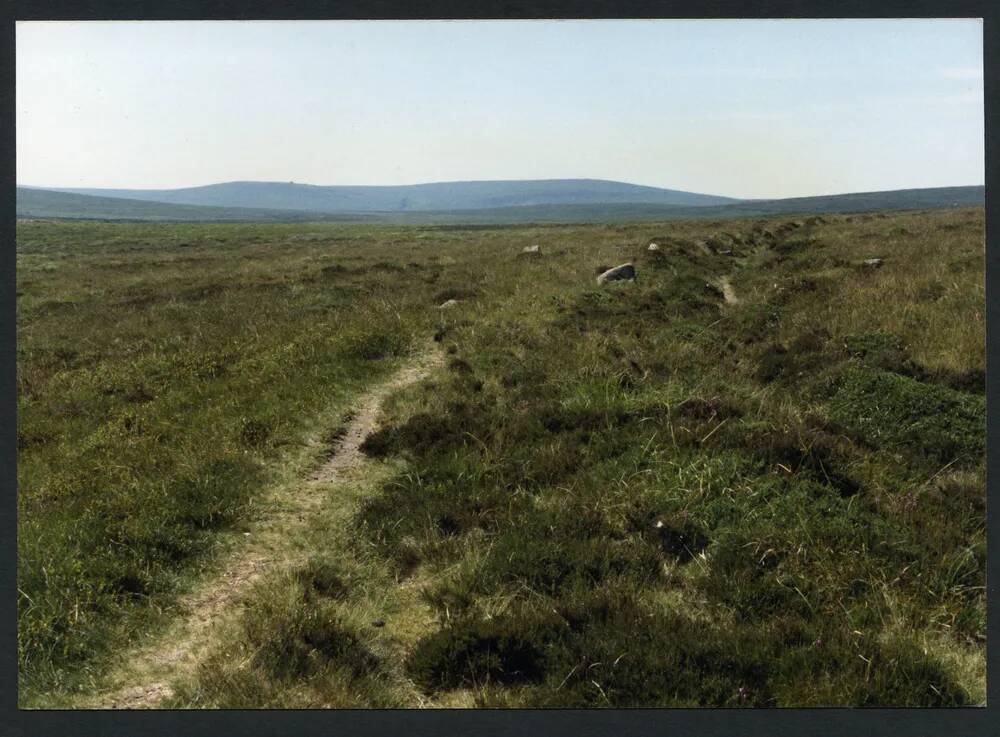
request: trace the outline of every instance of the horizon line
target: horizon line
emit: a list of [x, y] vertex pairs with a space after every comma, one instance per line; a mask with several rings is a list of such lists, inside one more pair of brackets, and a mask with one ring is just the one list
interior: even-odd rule
[[[130, 190], [138, 192], [161, 191], [165, 192], [219, 186], [227, 184], [289, 184], [319, 188], [375, 188], [410, 187], [451, 184], [538, 182], [560, 182], [579, 181], [602, 182], [728, 199], [740, 202], [757, 202], [842, 196], [856, 194], [870, 194], [914, 190], [943, 189], [965, 187], [985, 187], [985, 182], [977, 184], [949, 184], [915, 187], [900, 187], [888, 189], [871, 189], [819, 194], [806, 194], [778, 197], [740, 197], [635, 183], [619, 180], [590, 177], [557, 177], [533, 179], [476, 179], [425, 181], [402, 184], [315, 184], [290, 180], [263, 180], [241, 179], [219, 181], [202, 184], [168, 187], [131, 187], [49, 186], [15, 183], [15, 187], [53, 191], [60, 191], [72, 189], [107, 190]], [[130, 199], [124, 196], [116, 199]]]

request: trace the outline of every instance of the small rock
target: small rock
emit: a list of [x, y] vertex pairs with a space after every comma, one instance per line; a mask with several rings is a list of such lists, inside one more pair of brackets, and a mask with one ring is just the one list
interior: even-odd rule
[[734, 253], [733, 252], [730, 248], [729, 250], [722, 250], [718, 252], [719, 255], [730, 256]]
[[867, 268], [878, 268], [882, 267], [883, 263], [883, 259], [879, 258], [868, 258], [863, 261], [863, 265]]
[[655, 243], [650, 243], [647, 248], [648, 251], [659, 251], [660, 249], [659, 245], [658, 244], [654, 242]]
[[385, 626], [385, 621], [381, 619], [377, 619], [372, 621], [371, 625], [377, 628], [380, 628]]
[[522, 249], [522, 253], [529, 254], [536, 253], [540, 253], [540, 248], [538, 244], [530, 246], [527, 246]]
[[634, 265], [631, 263], [626, 263], [607, 270], [600, 274], [597, 278], [597, 283], [602, 284], [613, 281], [634, 281], [636, 276]]
[[459, 304], [458, 300], [454, 299], [450, 299], [440, 305], [438, 309], [449, 309], [453, 308]]

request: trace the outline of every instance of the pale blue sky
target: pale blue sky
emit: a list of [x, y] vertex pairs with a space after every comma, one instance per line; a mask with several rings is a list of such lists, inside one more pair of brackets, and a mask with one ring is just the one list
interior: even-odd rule
[[984, 183], [982, 24], [976, 20], [804, 21], [184, 22], [34, 22], [17, 24], [17, 182], [39, 186], [176, 187], [232, 180], [296, 181], [317, 184], [391, 184], [473, 179], [601, 178], [740, 197], [774, 197]]

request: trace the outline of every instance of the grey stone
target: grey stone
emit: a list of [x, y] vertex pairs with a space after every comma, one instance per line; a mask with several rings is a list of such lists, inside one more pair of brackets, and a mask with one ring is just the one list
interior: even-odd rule
[[879, 268], [884, 264], [883, 259], [879, 258], [868, 258], [863, 261], [863, 265], [867, 268]]
[[626, 263], [607, 270], [597, 277], [597, 283], [602, 284], [613, 281], [625, 281], [623, 280], [634, 281], [636, 274], [633, 263]]
[[455, 307], [459, 304], [458, 300], [454, 299], [449, 299], [440, 305], [438, 309], [451, 309]]
[[648, 247], [647, 248], [648, 251], [659, 251], [660, 249], [659, 245], [658, 244], [654, 242], [655, 243], [650, 243]]

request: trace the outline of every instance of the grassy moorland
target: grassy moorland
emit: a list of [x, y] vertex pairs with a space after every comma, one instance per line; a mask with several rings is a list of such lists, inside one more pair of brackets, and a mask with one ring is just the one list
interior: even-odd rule
[[[381, 428], [364, 442], [371, 472], [309, 522], [309, 562], [271, 574], [166, 705], [178, 707], [463, 706], [653, 706], [964, 705], [985, 700], [985, 345], [982, 209], [952, 211], [599, 226], [445, 228], [348, 225], [123, 225], [24, 223], [18, 227], [20, 609], [21, 703], [44, 706], [99, 685], [117, 650], [171, 618], [176, 596], [249, 525], [261, 492], [308, 469], [307, 437], [333, 430], [354, 399], [432, 338], [447, 356], [443, 370], [389, 400]], [[597, 286], [596, 269], [635, 258], [637, 282]], [[872, 255], [885, 259], [881, 269], [862, 265]], [[540, 255], [519, 254], [537, 242]]]
[[253, 513], [258, 491], [303, 463], [300, 451], [309, 432], [329, 431], [348, 402], [404, 354], [423, 325], [439, 257], [418, 243], [393, 245], [393, 263], [370, 258], [371, 237], [362, 231], [310, 231], [309, 227], [100, 225], [23, 223], [18, 228], [18, 419], [20, 651], [23, 694], [86, 687], [102, 654], [119, 649], [162, 611], [221, 539]]

